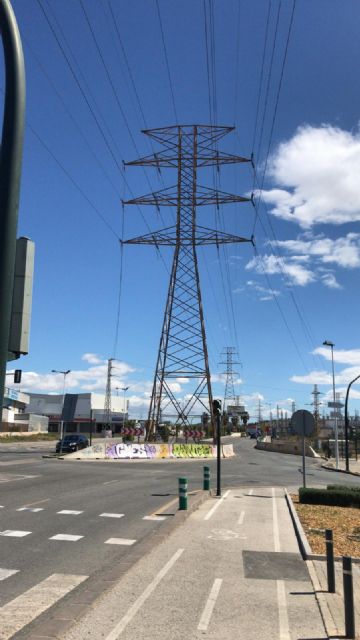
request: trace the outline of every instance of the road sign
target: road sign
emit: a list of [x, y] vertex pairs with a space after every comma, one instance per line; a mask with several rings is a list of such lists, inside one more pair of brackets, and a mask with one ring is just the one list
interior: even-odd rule
[[344, 407], [344, 406], [345, 405], [340, 402], [328, 402], [328, 407], [331, 408], [340, 409]]
[[315, 426], [315, 421], [313, 415], [309, 411], [305, 410], [298, 410], [292, 415], [291, 422], [291, 427], [295, 432], [296, 434], [301, 435], [309, 436], [313, 433]]

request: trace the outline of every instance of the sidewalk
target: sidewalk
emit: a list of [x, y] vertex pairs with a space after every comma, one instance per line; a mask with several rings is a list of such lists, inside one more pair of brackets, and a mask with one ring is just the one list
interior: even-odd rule
[[[336, 470], [336, 464], [335, 459], [331, 458], [325, 462], [322, 466], [332, 470], [346, 473], [346, 464], [344, 459], [339, 459], [339, 466]], [[351, 474], [360, 475], [360, 455], [358, 460], [352, 459], [349, 460], [349, 471]]]
[[[51, 636], [65, 640], [137, 640], [149, 637], [155, 640], [199, 640], [204, 637], [215, 640], [234, 640], [240, 638], [251, 640], [324, 640], [328, 637], [307, 567], [300, 555], [294, 530], [282, 488], [262, 488], [250, 489], [242, 487], [224, 492], [222, 498], [209, 498], [194, 512], [165, 540], [137, 562], [94, 606], [86, 616], [66, 632]], [[71, 604], [76, 607], [77, 599], [74, 593]]]
[[[345, 637], [344, 605], [343, 594], [342, 562], [335, 562], [335, 584], [336, 594], [328, 593], [327, 573], [326, 560], [313, 560], [307, 562], [313, 584], [321, 611], [328, 637]], [[356, 638], [360, 638], [360, 565], [357, 563], [352, 563], [355, 617], [355, 624]]]

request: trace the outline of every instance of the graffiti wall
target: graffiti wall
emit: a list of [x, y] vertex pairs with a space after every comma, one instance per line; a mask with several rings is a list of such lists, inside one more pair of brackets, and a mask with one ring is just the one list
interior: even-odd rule
[[119, 459], [152, 459], [157, 457], [156, 445], [144, 443], [142, 444], [136, 444], [117, 443], [106, 446], [106, 458]]
[[172, 452], [173, 456], [179, 458], [200, 458], [213, 457], [212, 445], [206, 444], [171, 444]]

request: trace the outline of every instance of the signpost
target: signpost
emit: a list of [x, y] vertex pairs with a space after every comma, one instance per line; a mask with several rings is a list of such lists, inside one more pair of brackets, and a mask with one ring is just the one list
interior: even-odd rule
[[315, 426], [315, 422], [314, 417], [309, 411], [305, 410], [298, 410], [292, 415], [291, 422], [291, 426], [293, 430], [297, 434], [302, 436], [302, 459], [303, 481], [303, 487], [306, 488], [305, 456], [305, 436], [309, 437], [313, 433]]

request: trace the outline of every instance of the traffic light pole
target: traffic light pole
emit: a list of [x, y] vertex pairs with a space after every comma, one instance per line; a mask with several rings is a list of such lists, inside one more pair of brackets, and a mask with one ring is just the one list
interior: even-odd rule
[[25, 101], [25, 77], [23, 53], [20, 36], [16, 20], [9, 0], [0, 0], [0, 29], [3, 43], [6, 80], [4, 114], [1, 147], [0, 174], [0, 325], [0, 423], [2, 419], [6, 368], [8, 352], [14, 278], [17, 227], [21, 171], [23, 140]]
[[221, 417], [218, 413], [216, 416], [217, 442], [217, 496], [221, 496]]

